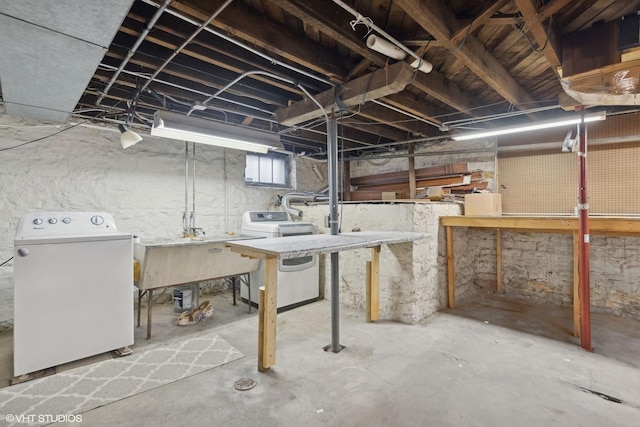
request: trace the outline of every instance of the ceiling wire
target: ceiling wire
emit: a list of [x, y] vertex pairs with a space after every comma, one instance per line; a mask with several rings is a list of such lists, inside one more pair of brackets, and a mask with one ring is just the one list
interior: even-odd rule
[[18, 148], [30, 144], [44, 140], [60, 134], [70, 130], [76, 127], [88, 122], [89, 121], [78, 123], [70, 126], [52, 134], [25, 142], [17, 145], [0, 149], [0, 152], [2, 152]]

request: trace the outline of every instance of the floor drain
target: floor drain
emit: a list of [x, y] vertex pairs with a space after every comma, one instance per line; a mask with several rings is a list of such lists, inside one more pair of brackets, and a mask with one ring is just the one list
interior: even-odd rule
[[237, 380], [234, 384], [235, 389], [242, 391], [244, 391], [252, 389], [257, 384], [256, 380], [249, 378], [244, 378]]

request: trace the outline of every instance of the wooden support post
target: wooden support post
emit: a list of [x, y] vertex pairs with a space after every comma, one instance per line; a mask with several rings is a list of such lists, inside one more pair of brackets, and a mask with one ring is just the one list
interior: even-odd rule
[[350, 174], [350, 161], [343, 161], [343, 184], [341, 201], [351, 201], [351, 188], [350, 179], [351, 181]]
[[455, 283], [454, 262], [453, 229], [449, 226], [445, 226], [446, 234], [447, 256], [447, 273], [448, 295], [448, 307], [451, 309], [455, 308]]
[[580, 308], [579, 285], [580, 282], [579, 277], [579, 232], [574, 230], [573, 235], [573, 318], [574, 336], [579, 337], [580, 335]]
[[277, 263], [278, 259], [274, 257], [264, 259], [265, 269], [265, 286], [260, 288], [259, 314], [258, 361], [258, 369], [261, 373], [265, 371], [275, 364], [276, 356], [276, 334], [277, 312]]
[[372, 261], [367, 261], [366, 266], [367, 270], [366, 275], [366, 322], [374, 322], [379, 319], [379, 254], [381, 249], [380, 245], [372, 248]]
[[410, 197], [411, 199], [415, 199], [416, 195], [416, 184], [415, 161], [415, 157], [413, 156], [414, 152], [414, 143], [409, 143], [407, 149], [408, 147], [408, 155], [409, 153], [408, 162], [409, 181]]
[[372, 323], [373, 321], [371, 317], [371, 261], [366, 261], [366, 280], [365, 303], [365, 319], [367, 323]]
[[501, 240], [501, 230], [497, 228], [496, 233], [496, 292], [500, 293], [502, 291], [501, 268], [502, 249]]

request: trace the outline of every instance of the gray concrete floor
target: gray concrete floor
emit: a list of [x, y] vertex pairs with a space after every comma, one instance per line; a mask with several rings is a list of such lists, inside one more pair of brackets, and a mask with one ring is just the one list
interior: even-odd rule
[[[595, 354], [580, 349], [572, 333], [570, 308], [542, 306], [491, 296], [480, 297], [460, 305], [456, 310], [440, 312], [423, 324], [412, 326], [383, 320], [367, 325], [362, 312], [341, 308], [341, 343], [347, 347], [340, 353], [323, 352], [322, 347], [330, 342], [330, 305], [328, 301], [316, 302], [279, 315], [277, 363], [268, 373], [257, 373], [257, 317], [255, 312], [248, 314], [246, 305], [232, 306], [229, 293], [214, 298], [214, 315], [203, 323], [188, 327], [174, 327], [175, 314], [169, 304], [156, 306], [152, 340], [144, 340], [144, 328], [137, 329], [134, 351], [140, 351], [207, 330], [213, 330], [247, 356], [228, 364], [84, 413], [82, 424], [90, 426], [154, 426], [177, 425], [202, 426], [508, 426], [640, 426], [640, 322], [595, 314], [592, 319]], [[0, 374], [3, 381], [11, 370], [11, 335], [6, 333], [0, 337]], [[258, 386], [248, 391], [235, 391], [234, 382], [245, 377], [256, 379]]]

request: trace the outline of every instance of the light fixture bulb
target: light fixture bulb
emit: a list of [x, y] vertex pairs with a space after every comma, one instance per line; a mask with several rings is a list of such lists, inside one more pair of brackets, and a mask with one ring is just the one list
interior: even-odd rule
[[[453, 140], [458, 141], [468, 140], [486, 137], [497, 136], [543, 129], [573, 125], [581, 123], [583, 119], [582, 117], [576, 117], [574, 118], [562, 119], [550, 121], [546, 121], [516, 126], [498, 129], [454, 135], [452, 137]], [[587, 116], [584, 116], [584, 123], [605, 120], [607, 115], [603, 112], [602, 112]]]
[[124, 124], [120, 124], [117, 128], [121, 131], [120, 140], [121, 144], [124, 150], [125, 149], [134, 145], [139, 142], [143, 139], [140, 135], [133, 131], [128, 129]]

